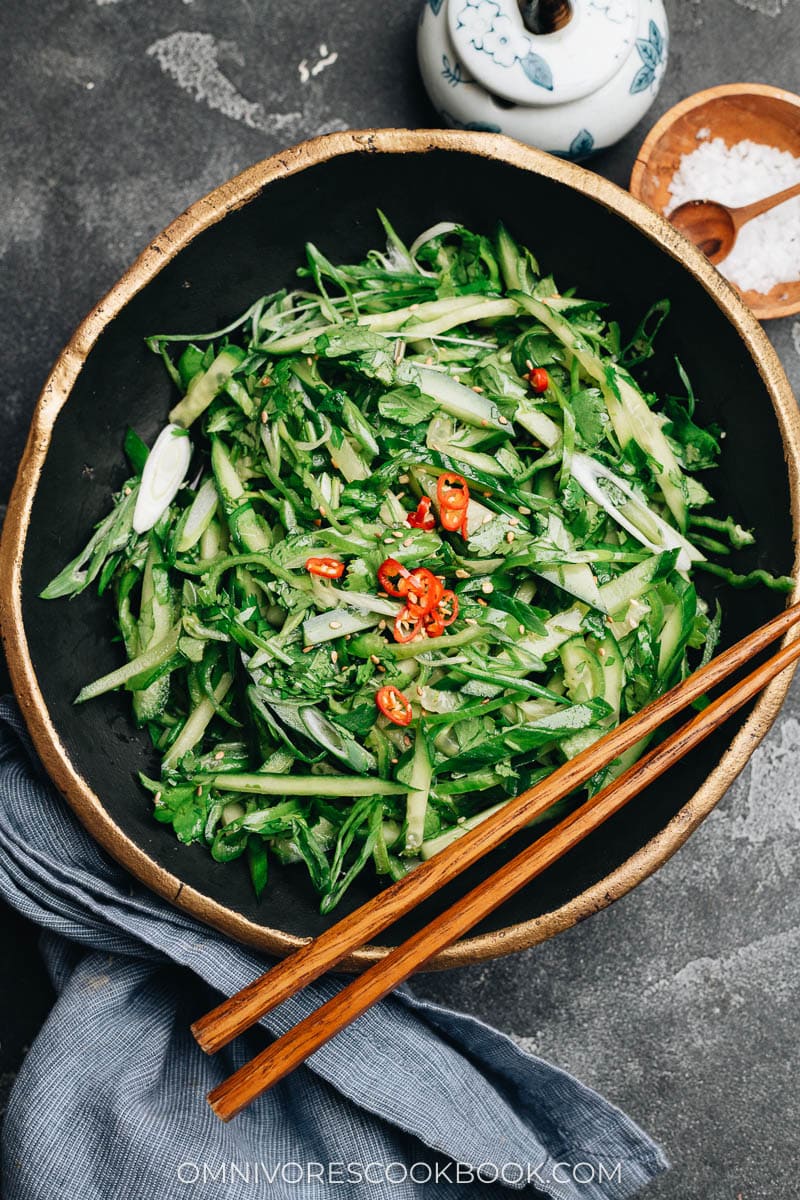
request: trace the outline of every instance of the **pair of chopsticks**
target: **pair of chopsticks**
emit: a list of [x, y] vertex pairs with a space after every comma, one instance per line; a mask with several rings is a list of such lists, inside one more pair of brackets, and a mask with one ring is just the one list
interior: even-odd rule
[[[557, 769], [539, 784], [506, 803], [504, 807], [270, 970], [192, 1025], [193, 1036], [207, 1053], [214, 1053], [256, 1023], [261, 1017], [333, 967], [582, 784], [733, 673], [800, 622], [800, 602], [743, 639]], [[800, 636], [730, 688], [596, 795], [590, 798], [473, 890], [366, 971], [208, 1094], [209, 1105], [221, 1119], [228, 1121], [438, 953], [467, 932], [576, 845], [715, 730], [800, 657]]]

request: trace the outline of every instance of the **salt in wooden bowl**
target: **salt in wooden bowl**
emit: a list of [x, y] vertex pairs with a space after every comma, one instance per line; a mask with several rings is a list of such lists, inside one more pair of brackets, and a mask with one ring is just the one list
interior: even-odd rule
[[[745, 139], [774, 147], [800, 158], [800, 96], [769, 85], [755, 84], [732, 84], [714, 87], [694, 94], [670, 109], [653, 127], [640, 149], [631, 175], [630, 192], [664, 216], [671, 203], [670, 184], [679, 167], [681, 158], [697, 149], [702, 139], [721, 137], [728, 147]], [[777, 283], [768, 293], [740, 289], [731, 283], [760, 320], [789, 316], [800, 311], [800, 279]]]

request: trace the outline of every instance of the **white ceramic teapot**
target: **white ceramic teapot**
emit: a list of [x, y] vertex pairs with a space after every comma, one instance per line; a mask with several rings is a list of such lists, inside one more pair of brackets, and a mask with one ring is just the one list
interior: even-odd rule
[[418, 35], [418, 63], [430, 99], [446, 123], [454, 127], [502, 133], [562, 156], [580, 159], [619, 140], [641, 119], [656, 97], [666, 65], [668, 39], [667, 20], [662, 0], [424, 0]]

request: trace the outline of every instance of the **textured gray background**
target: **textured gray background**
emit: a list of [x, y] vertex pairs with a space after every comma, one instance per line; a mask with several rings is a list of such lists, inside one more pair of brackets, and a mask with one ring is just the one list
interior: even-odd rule
[[[292, 142], [327, 129], [371, 125], [418, 126], [435, 122], [416, 78], [413, 46], [417, 0], [297, 0], [291, 4], [248, 0], [3, 0], [0, 10], [0, 260], [0, 322], [4, 344], [0, 500], [7, 497], [35, 398], [53, 359], [75, 325], [155, 232], [194, 199], [250, 163]], [[613, 908], [541, 948], [500, 962], [419, 981], [419, 991], [501, 1025], [530, 1048], [569, 1068], [629, 1111], [665, 1145], [675, 1166], [646, 1193], [653, 1200], [788, 1200], [799, 1196], [797, 1030], [800, 941], [800, 809], [796, 779], [800, 738], [800, 688], [796, 687], [777, 724], [715, 813], [665, 868]], [[750, 78], [800, 91], [800, 0], [668, 0], [672, 34], [671, 60], [664, 88], [646, 123], [592, 166], [624, 185], [647, 125], [676, 100], [711, 84]], [[4, 914], [3, 957], [17, 964], [0, 1009], [0, 1071], [11, 1075], [49, 1000], [35, 954], [35, 933]], [[800, 322], [782, 321], [767, 326], [797, 391], [800, 382]], [[337, 55], [303, 83], [303, 71]]]

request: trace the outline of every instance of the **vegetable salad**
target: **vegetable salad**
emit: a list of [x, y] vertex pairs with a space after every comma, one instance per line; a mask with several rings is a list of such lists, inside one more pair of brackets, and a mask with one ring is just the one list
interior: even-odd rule
[[[650, 396], [635, 380], [670, 305], [656, 303], [627, 344], [600, 304], [562, 291], [502, 226], [492, 239], [451, 223], [435, 225], [407, 247], [381, 215], [388, 245], [357, 264], [337, 265], [309, 244], [297, 287], [261, 297], [232, 325], [211, 334], [151, 337], [177, 390], [169, 421], [150, 451], [132, 429], [124, 439], [131, 474], [84, 550], [44, 591], [45, 598], [75, 595], [94, 583], [114, 604], [126, 662], [79, 692], [78, 703], [123, 688], [160, 757], [159, 778], [142, 777], [158, 821], [171, 824], [181, 842], [202, 842], [221, 863], [246, 855], [256, 893], [264, 891], [271, 861], [302, 864], [328, 913], [368, 865], [380, 877], [398, 878], [668, 688], [714, 651], [721, 624], [695, 590], [699, 572], [712, 572], [737, 587], [758, 583], [788, 591], [792, 581], [760, 571], [739, 575], [726, 563], [754, 537], [728, 517], [707, 514], [713, 499], [704, 481], [719, 456], [721, 431], [696, 423], [696, 398], [679, 363], [674, 397]], [[589, 783], [595, 791], [635, 759], [629, 753]]]

